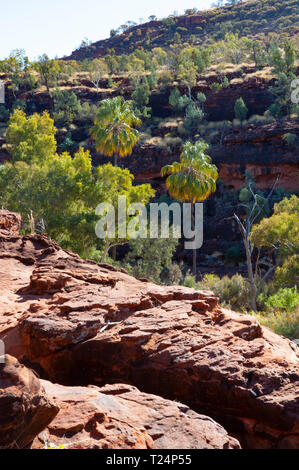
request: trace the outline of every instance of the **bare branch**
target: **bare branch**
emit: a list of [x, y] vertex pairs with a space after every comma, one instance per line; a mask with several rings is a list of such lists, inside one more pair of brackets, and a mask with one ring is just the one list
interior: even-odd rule
[[257, 295], [259, 295], [266, 280], [270, 274], [271, 273], [274, 271], [275, 267], [276, 266], [271, 266], [263, 277], [260, 282], [260, 285], [257, 291]]
[[271, 189], [266, 199], [264, 204], [253, 219], [252, 223], [254, 223], [254, 222], [258, 217], [264, 209], [268, 201], [272, 195], [277, 184], [280, 178], [280, 175], [279, 175], [276, 180]]
[[246, 231], [244, 226], [239, 218], [235, 213], [234, 216], [234, 217], [237, 222], [239, 226], [243, 237], [245, 238], [246, 236]]

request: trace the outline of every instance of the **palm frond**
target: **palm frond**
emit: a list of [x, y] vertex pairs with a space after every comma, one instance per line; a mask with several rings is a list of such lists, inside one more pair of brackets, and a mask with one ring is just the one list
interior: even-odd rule
[[91, 135], [94, 139], [96, 143], [96, 147], [103, 155], [111, 157], [115, 154], [124, 157], [131, 154], [134, 147], [139, 139], [139, 133], [133, 126], [138, 127], [141, 123], [140, 119], [135, 115], [130, 101], [125, 101], [121, 96], [110, 99], [106, 99], [102, 101], [99, 108], [95, 119], [94, 126], [91, 130]]
[[186, 142], [179, 162], [173, 162], [173, 164], [164, 166], [161, 170], [161, 177], [168, 176], [166, 183], [169, 193], [172, 197], [183, 202], [200, 202], [206, 199], [212, 193], [216, 190], [216, 182], [218, 178], [218, 171], [216, 166], [212, 164], [212, 160], [210, 156], [205, 154], [208, 146], [204, 141], [199, 141], [194, 144], [190, 142]]

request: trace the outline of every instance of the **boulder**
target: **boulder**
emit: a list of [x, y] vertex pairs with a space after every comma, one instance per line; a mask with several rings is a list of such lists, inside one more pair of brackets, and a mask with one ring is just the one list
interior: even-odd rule
[[0, 364], [0, 449], [15, 448], [23, 448], [29, 445], [33, 440], [52, 420], [57, 414], [59, 409], [47, 396], [39, 380], [32, 371], [22, 365], [13, 357], [6, 355], [4, 358], [4, 363]]
[[0, 235], [18, 235], [21, 228], [22, 220], [20, 214], [7, 211], [2, 209], [1, 211], [0, 209]]
[[60, 410], [57, 416], [33, 442], [32, 448], [106, 449], [223, 449], [240, 448], [239, 443], [234, 439], [228, 436], [227, 432], [210, 418], [198, 414], [191, 410], [187, 406], [152, 395], [143, 393], [132, 386], [123, 384], [107, 385], [101, 389], [95, 386], [85, 387], [66, 387], [41, 380], [41, 382], [51, 400], [55, 400]]
[[99, 386], [118, 383], [132, 384], [143, 392], [182, 402], [197, 412], [211, 417], [218, 422], [246, 448], [278, 448], [299, 447], [299, 356], [296, 344], [273, 333], [260, 325], [255, 317], [220, 308], [212, 292], [195, 290], [179, 286], [157, 286], [146, 280], [135, 279], [122, 270], [82, 259], [43, 236], [0, 238], [0, 290], [2, 298], [0, 305], [0, 339], [4, 340], [7, 352], [30, 364], [42, 378], [63, 384], [81, 386], [93, 384]]
[[[131, 383], [144, 391], [157, 394], [186, 403], [193, 409], [212, 417], [240, 440], [242, 446], [252, 448], [286, 448], [299, 447], [299, 363], [298, 348], [292, 343], [261, 327], [254, 317], [223, 310], [210, 312], [197, 305], [197, 300], [165, 301], [161, 306], [139, 311], [118, 325], [113, 325], [92, 338], [77, 345], [72, 349], [71, 360], [73, 364], [70, 377], [73, 382], [104, 384], [112, 381]], [[58, 353], [55, 363], [61, 357]]]

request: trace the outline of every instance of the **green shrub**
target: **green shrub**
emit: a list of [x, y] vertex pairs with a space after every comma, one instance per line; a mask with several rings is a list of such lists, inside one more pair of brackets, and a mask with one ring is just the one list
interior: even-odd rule
[[218, 91], [222, 89], [222, 84], [217, 82], [212, 82], [210, 85], [210, 89], [213, 91]]
[[81, 106], [81, 107], [75, 119], [75, 121], [93, 123], [95, 119], [97, 111], [97, 106], [94, 104], [89, 104], [88, 102], [84, 102]]
[[196, 282], [195, 277], [189, 272], [188, 271], [184, 279], [183, 284], [186, 287], [193, 288], [197, 288], [198, 286]]
[[292, 312], [299, 304], [299, 293], [297, 292], [297, 288], [296, 286], [292, 288], [283, 288], [279, 289], [277, 293], [268, 297], [268, 299], [263, 293], [258, 297], [259, 302], [263, 303], [266, 309], [270, 311], [281, 310]]
[[185, 95], [181, 95], [179, 90], [178, 88], [174, 88], [170, 94], [169, 99], [169, 103], [172, 108], [176, 111], [181, 111], [187, 106], [189, 102], [189, 98]]
[[16, 110], [17, 109], [21, 109], [19, 110], [25, 111], [26, 109], [26, 101], [23, 99], [16, 99], [12, 107], [12, 111]]
[[271, 105], [267, 111], [268, 111], [270, 115], [272, 115], [275, 119], [279, 119], [279, 118], [283, 117], [283, 110], [282, 106], [278, 103], [276, 102]]
[[169, 16], [169, 17], [163, 19], [162, 22], [162, 23], [170, 29], [172, 29], [176, 26], [176, 22], [174, 18]]
[[137, 238], [129, 241], [130, 250], [125, 259], [125, 264], [123, 267], [129, 271], [134, 277], [141, 278], [146, 278], [161, 285], [162, 282], [162, 274], [164, 270], [169, 270], [172, 264], [172, 256], [178, 244], [178, 239], [172, 238], [166, 239], [160, 238], [154, 239], [146, 238], [147, 239]]
[[271, 329], [276, 333], [284, 336], [290, 339], [294, 339], [299, 338], [299, 309], [294, 310], [296, 311], [290, 312], [282, 312], [278, 311], [269, 313], [261, 312], [263, 313], [255, 314], [261, 324]]
[[242, 122], [247, 119], [246, 118], [248, 113], [248, 109], [243, 100], [241, 96], [240, 98], [236, 100], [234, 107], [234, 111], [236, 119], [240, 120]]
[[78, 146], [72, 139], [72, 136], [70, 130], [66, 135], [65, 139], [59, 147], [60, 152], [66, 152], [73, 153]]
[[172, 285], [178, 285], [181, 283], [183, 276], [180, 266], [177, 264], [173, 263], [161, 273], [161, 277], [163, 284]]
[[243, 278], [240, 274], [236, 274], [230, 278], [227, 275], [220, 279], [219, 277], [213, 274], [209, 274], [204, 276], [203, 281], [198, 284], [199, 288], [212, 290], [219, 299], [222, 304], [226, 305], [235, 310], [240, 310], [249, 309], [249, 283], [247, 279]]
[[187, 106], [184, 121], [184, 126], [187, 131], [191, 134], [199, 129], [198, 128], [198, 127], [201, 122], [204, 118], [204, 114], [203, 110], [193, 103], [192, 103]]
[[53, 115], [55, 123], [58, 127], [62, 127], [65, 125], [70, 125], [73, 121], [76, 115], [80, 112], [81, 104], [77, 97], [75, 93], [67, 90], [62, 90], [57, 88], [50, 94], [54, 101], [54, 110]]
[[152, 90], [156, 88], [158, 82], [158, 78], [157, 71], [156, 69], [152, 69], [151, 73], [147, 77], [147, 81], [150, 88], [150, 90]]
[[173, 81], [173, 76], [170, 71], [164, 70], [166, 71], [161, 72], [158, 77], [158, 82], [161, 86], [162, 88], [171, 85]]
[[282, 136], [283, 141], [286, 143], [289, 148], [291, 148], [295, 147], [295, 145], [297, 138], [296, 134], [291, 133], [287, 133]]
[[26, 72], [22, 79], [22, 88], [26, 89], [27, 90], [32, 90], [36, 89], [39, 85], [38, 78], [29, 72], [27, 74]]
[[292, 287], [294, 284], [299, 282], [299, 254], [293, 254], [292, 256], [288, 257], [285, 261], [282, 266], [279, 266], [276, 270], [275, 274], [274, 279], [276, 285], [282, 287]]
[[229, 85], [229, 81], [227, 77], [228, 76], [224, 76], [223, 80], [222, 81], [222, 87], [227, 88]]

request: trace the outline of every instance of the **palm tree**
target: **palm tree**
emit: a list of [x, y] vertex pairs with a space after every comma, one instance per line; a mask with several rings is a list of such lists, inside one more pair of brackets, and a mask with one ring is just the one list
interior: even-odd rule
[[[162, 168], [161, 173], [162, 176], [169, 175], [166, 181], [166, 185], [171, 196], [179, 201], [192, 203], [193, 207], [192, 213], [195, 214], [194, 207], [194, 203], [206, 200], [216, 189], [216, 183], [218, 176], [217, 167], [211, 163], [211, 157], [205, 153], [208, 148], [208, 144], [203, 141], [198, 141], [193, 144], [189, 141], [185, 143], [179, 162], [175, 162]], [[194, 248], [193, 253], [193, 273], [196, 277], [196, 251]], [[194, 215], [193, 216], [193, 228], [194, 226]]]
[[138, 131], [134, 128], [140, 125], [141, 121], [135, 114], [130, 101], [125, 101], [123, 97], [119, 96], [111, 99], [106, 99], [102, 101], [99, 108], [95, 119], [94, 126], [91, 130], [91, 134], [96, 142], [96, 147], [103, 155], [111, 157], [114, 156], [114, 165], [117, 166], [117, 160], [118, 156], [123, 157], [131, 155], [133, 148], [138, 141], [139, 137]]

